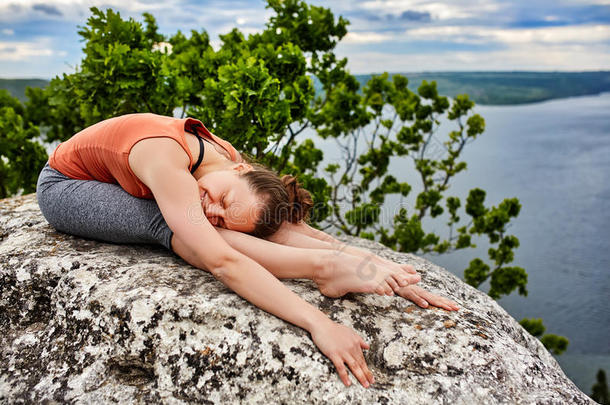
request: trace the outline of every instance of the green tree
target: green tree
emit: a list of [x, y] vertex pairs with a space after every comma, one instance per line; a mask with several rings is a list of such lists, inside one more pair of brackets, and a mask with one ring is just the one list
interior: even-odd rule
[[35, 139], [40, 135], [37, 127], [25, 123], [23, 118], [24, 108], [20, 101], [12, 96], [5, 90], [0, 90], [0, 198], [8, 197], [20, 192], [27, 194], [35, 191], [38, 174], [48, 158], [45, 149]]
[[[177, 110], [202, 120], [209, 129], [238, 146], [244, 152], [281, 173], [297, 174], [316, 202], [312, 218], [313, 225], [379, 241], [398, 251], [443, 253], [475, 246], [472, 237], [487, 237], [491, 246], [488, 251], [489, 262], [476, 257], [464, 271], [466, 282], [478, 287], [489, 279], [489, 295], [496, 298], [515, 292], [526, 296], [527, 274], [523, 268], [510, 265], [520, 241], [506, 232], [510, 221], [520, 213], [518, 198], [507, 198], [495, 206], [485, 206], [485, 192], [477, 188], [471, 190], [465, 202], [454, 196], [446, 196], [452, 178], [468, 167], [460, 157], [466, 145], [484, 134], [485, 120], [473, 111], [474, 104], [466, 94], [451, 100], [438, 94], [435, 83], [422, 82], [416, 93], [408, 89], [408, 79], [400, 75], [390, 76], [386, 73], [371, 78], [361, 90], [357, 79], [347, 71], [347, 59], [338, 59], [333, 48], [347, 33], [348, 20], [335, 17], [329, 9], [310, 5], [301, 0], [269, 0], [267, 5], [274, 13], [261, 32], [246, 36], [236, 28], [221, 37], [219, 50], [212, 49], [207, 32], [190, 31], [190, 37], [179, 31], [170, 37], [160, 34], [153, 16], [145, 13], [143, 24], [132, 19], [124, 20], [116, 11], [91, 8], [92, 14], [79, 32], [85, 43], [83, 60], [75, 72], [54, 78], [46, 89], [29, 89], [23, 112], [23, 132], [38, 125], [46, 135], [46, 140], [65, 140], [83, 128], [110, 117], [133, 112], [148, 112], [171, 115]], [[317, 170], [324, 156], [311, 139], [302, 139], [305, 131], [336, 140], [345, 154], [345, 162]], [[394, 217], [391, 230], [380, 225], [381, 208], [388, 195], [410, 196], [414, 192], [414, 207], [401, 209]], [[411, 184], [387, 171], [392, 158], [411, 159], [419, 178], [418, 184]], [[443, 213], [448, 214], [448, 235], [445, 239], [424, 229], [423, 220], [440, 218]], [[452, 129], [443, 140], [439, 137], [440, 120], [446, 120]], [[462, 205], [469, 223], [460, 223]]]
[[121, 18], [120, 14], [109, 9], [105, 12], [93, 7], [86, 26], [78, 30], [85, 43], [83, 50], [85, 56], [76, 72], [55, 77], [44, 90], [30, 90], [25, 95], [29, 97], [26, 108], [29, 117], [46, 131], [46, 141], [65, 140], [84, 128], [109, 117], [136, 112], [148, 112], [166, 115], [172, 115], [174, 109], [180, 101], [174, 72], [170, 72], [167, 55], [155, 49], [155, 45], [165, 38], [157, 32], [157, 27], [154, 16], [144, 13], [145, 25], [130, 19], [126, 21]]
[[606, 405], [610, 404], [610, 396], [607, 383], [606, 375], [604, 370], [600, 369], [596, 376], [596, 383], [593, 385], [592, 390], [591, 398], [595, 401], [601, 404]]
[[546, 329], [541, 318], [534, 319], [525, 318], [520, 321], [521, 326], [534, 336], [539, 338], [545, 347], [552, 353], [558, 355], [562, 354], [567, 348], [569, 342], [567, 338], [553, 334], [546, 334], [544, 333]]

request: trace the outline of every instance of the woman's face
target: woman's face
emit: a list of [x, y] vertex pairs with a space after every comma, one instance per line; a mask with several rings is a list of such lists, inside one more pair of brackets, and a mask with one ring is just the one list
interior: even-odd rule
[[244, 232], [250, 232], [254, 230], [262, 204], [261, 200], [251, 190], [246, 179], [239, 174], [252, 169], [250, 165], [238, 164], [227, 169], [215, 171], [204, 175], [197, 180], [202, 208], [206, 217], [212, 225], [228, 229]]

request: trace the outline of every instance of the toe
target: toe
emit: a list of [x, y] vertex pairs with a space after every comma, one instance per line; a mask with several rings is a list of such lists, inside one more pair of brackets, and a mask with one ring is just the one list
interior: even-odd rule
[[412, 265], [407, 264], [403, 264], [402, 266], [401, 264], [402, 269], [406, 271], [407, 273], [412, 274], [417, 274], [417, 273], [415, 269]]
[[390, 276], [386, 278], [386, 281], [392, 290], [393, 291], [397, 291], [400, 287], [400, 286], [397, 282], [393, 276]]
[[409, 282], [407, 277], [403, 274], [396, 274], [392, 276], [398, 285], [403, 287], [409, 285]]

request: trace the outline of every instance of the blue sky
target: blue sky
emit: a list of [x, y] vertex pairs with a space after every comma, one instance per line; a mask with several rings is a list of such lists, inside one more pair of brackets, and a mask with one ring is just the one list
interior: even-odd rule
[[[529, 1], [477, 0], [428, 1], [424, 0], [329, 0], [308, 3], [331, 8], [336, 16], [341, 15], [350, 20], [349, 33], [338, 45], [335, 52], [342, 57], [348, 57], [351, 73], [438, 71], [545, 70], [573, 71], [592, 70], [610, 70], [610, 0], [533, 0]], [[142, 12], [149, 12], [156, 17], [161, 32], [170, 35], [180, 30], [188, 34], [191, 29], [208, 31], [214, 46], [218, 46], [218, 35], [237, 27], [246, 34], [260, 31], [272, 13], [261, 0], [216, 1], [175, 0], [0, 0], [0, 77], [31, 77], [50, 78], [58, 74], [72, 72], [82, 57], [82, 43], [77, 33], [77, 26], [85, 25], [91, 6], [115, 8], [124, 18], [132, 17], [140, 21]]]

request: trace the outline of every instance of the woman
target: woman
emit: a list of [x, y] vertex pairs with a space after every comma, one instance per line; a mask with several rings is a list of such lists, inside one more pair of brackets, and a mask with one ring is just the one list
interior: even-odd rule
[[232, 145], [210, 133], [200, 121], [189, 118], [179, 119], [151, 114], [130, 114], [103, 121], [85, 129], [58, 146], [41, 172], [37, 187], [37, 197], [43, 215], [57, 230], [79, 236], [119, 243], [160, 243], [194, 266], [209, 271], [225, 285], [260, 308], [309, 331], [313, 340], [323, 353], [332, 360], [345, 385], [350, 385], [345, 363], [365, 388], [374, 381], [361, 351], [369, 346], [351, 329], [333, 322], [322, 312], [297, 296], [280, 282], [277, 278], [308, 278], [314, 280], [325, 295], [340, 296], [348, 292], [370, 292], [393, 295], [395, 291], [422, 306], [430, 304], [457, 310], [455, 303], [408, 284], [420, 281], [412, 267], [400, 266], [365, 252], [346, 246], [303, 223], [313, 202], [308, 193], [298, 187], [295, 179], [289, 176], [281, 180], [270, 171], [244, 161]]

